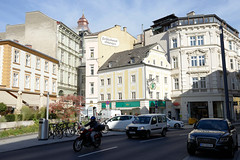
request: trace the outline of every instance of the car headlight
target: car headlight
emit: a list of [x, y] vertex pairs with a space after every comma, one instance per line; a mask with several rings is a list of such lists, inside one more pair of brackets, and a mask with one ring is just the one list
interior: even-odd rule
[[138, 128], [141, 130], [145, 130], [145, 128], [146, 127], [142, 126]]
[[219, 140], [220, 143], [225, 142], [226, 142], [230, 139], [229, 138], [228, 136], [224, 137], [221, 137]]
[[130, 129], [128, 128], [130, 127], [126, 126], [126, 130]]
[[190, 134], [188, 136], [188, 141], [193, 141], [197, 138], [196, 137]]

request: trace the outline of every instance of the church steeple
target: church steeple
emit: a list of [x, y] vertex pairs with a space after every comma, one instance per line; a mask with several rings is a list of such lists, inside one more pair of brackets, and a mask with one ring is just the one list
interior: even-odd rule
[[89, 23], [87, 19], [85, 18], [84, 13], [83, 13], [81, 18], [79, 19], [77, 23], [78, 23], [78, 25], [77, 29], [80, 31], [86, 31], [90, 32], [90, 30], [88, 26]]

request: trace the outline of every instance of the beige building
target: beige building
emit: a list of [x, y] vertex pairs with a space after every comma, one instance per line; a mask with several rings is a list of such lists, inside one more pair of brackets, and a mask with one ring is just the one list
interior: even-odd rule
[[115, 53], [101, 66], [98, 72], [99, 76], [99, 103], [101, 103], [101, 109], [107, 109], [106, 105], [106, 101], [109, 101], [109, 108], [121, 110], [121, 114], [131, 114], [129, 115], [137, 114], [160, 113], [166, 113], [166, 106], [169, 105], [166, 100], [170, 100], [171, 87], [170, 83], [171, 75], [171, 68], [170, 64], [165, 57], [166, 53], [158, 43], [153, 44], [138, 48]]
[[9, 108], [14, 108], [17, 113], [21, 108], [24, 105], [37, 108], [47, 105], [47, 93], [49, 92], [50, 101], [56, 100], [57, 94], [57, 90], [58, 66], [59, 62], [58, 60], [40, 52], [33, 49], [29, 46], [25, 46], [13, 41], [7, 40], [1, 40], [0, 43], [0, 102], [5, 103]]
[[228, 83], [230, 103], [230, 109], [232, 117], [234, 118], [233, 101], [233, 97], [240, 96], [239, 92], [240, 86], [240, 77], [239, 73], [240, 67], [240, 40], [238, 36], [238, 31], [232, 27], [223, 20], [214, 14], [210, 15], [197, 15], [193, 12], [191, 12], [185, 17], [178, 17], [173, 14], [154, 21], [152, 27], [144, 31], [145, 41], [145, 45], [146, 45], [158, 42], [168, 54], [168, 59], [171, 64], [172, 71], [171, 72], [172, 90], [171, 94], [172, 106], [168, 111], [172, 116], [186, 121], [190, 118], [215, 117], [222, 117], [226, 114], [224, 90], [222, 64], [220, 40], [220, 35], [221, 31], [219, 28], [221, 24], [224, 26], [224, 39], [225, 49], [226, 65], [228, 73]]
[[53, 19], [38, 11], [28, 12], [27, 11], [24, 24], [12, 25], [6, 25], [6, 32], [0, 34], [0, 39], [4, 39], [17, 40], [22, 44], [28, 44], [32, 46], [32, 48], [46, 54], [59, 60], [60, 62], [58, 78], [58, 95], [69, 94], [77, 94], [77, 68], [80, 64], [80, 53], [79, 48], [80, 42], [80, 38], [78, 34], [61, 22]]
[[98, 87], [99, 87], [98, 80], [98, 70], [111, 56], [114, 53], [126, 50], [133, 49], [133, 45], [136, 41], [136, 39], [128, 33], [126, 27], [121, 28], [121, 26], [117, 25], [114, 26], [114, 27], [95, 33], [90, 34], [86, 36], [85, 37], [86, 62], [86, 97], [86, 114], [89, 116], [94, 115], [101, 110], [101, 107], [98, 103], [99, 90]]

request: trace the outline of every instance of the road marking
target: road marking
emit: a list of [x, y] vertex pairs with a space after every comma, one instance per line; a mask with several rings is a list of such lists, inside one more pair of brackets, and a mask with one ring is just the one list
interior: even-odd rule
[[94, 152], [88, 153], [83, 155], [77, 156], [80, 157], [78, 158], [83, 157], [94, 154], [106, 151], [118, 148], [116, 145], [115, 147], [113, 147], [101, 150]]
[[150, 142], [148, 141], [153, 141], [163, 139], [165, 138], [163, 137], [159, 138], [157, 138], [146, 140], [140, 141], [141, 143]]

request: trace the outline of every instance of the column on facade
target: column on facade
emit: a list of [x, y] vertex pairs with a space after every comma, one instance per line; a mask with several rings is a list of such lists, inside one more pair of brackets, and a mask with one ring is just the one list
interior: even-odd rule
[[18, 114], [20, 113], [22, 106], [22, 93], [19, 89], [17, 97], [17, 103], [15, 113]]
[[212, 101], [208, 101], [208, 108], [209, 118], [214, 118], [213, 109], [213, 102]]
[[43, 107], [44, 105], [44, 96], [42, 92], [40, 95], [40, 101], [39, 108]]

